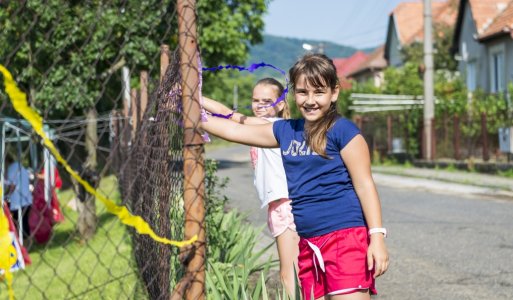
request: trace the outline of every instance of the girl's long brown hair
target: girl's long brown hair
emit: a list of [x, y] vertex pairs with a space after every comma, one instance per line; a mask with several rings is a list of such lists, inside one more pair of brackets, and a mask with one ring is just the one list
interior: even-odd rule
[[[330, 58], [323, 54], [307, 54], [297, 61], [289, 71], [289, 75], [292, 88], [294, 91], [298, 79], [303, 75], [306, 83], [316, 88], [323, 88], [328, 87], [333, 90], [338, 86], [339, 82], [335, 66]], [[326, 152], [327, 132], [333, 125], [340, 115], [337, 110], [336, 102], [332, 102], [328, 111], [325, 116], [316, 121], [305, 126], [305, 138], [308, 145], [312, 150], [323, 157], [327, 158]]]

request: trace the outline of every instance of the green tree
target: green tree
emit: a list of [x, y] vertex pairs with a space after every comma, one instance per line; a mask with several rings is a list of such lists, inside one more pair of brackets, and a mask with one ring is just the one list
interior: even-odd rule
[[208, 76], [203, 87], [203, 93], [211, 98], [221, 102], [231, 108], [234, 104], [234, 98], [237, 97], [237, 104], [239, 112], [245, 115], [252, 115], [251, 104], [253, 87], [257, 80], [254, 74], [248, 74], [247, 72], [239, 73], [238, 71], [230, 70], [232, 71], [217, 72], [211, 76]]
[[397, 68], [390, 67], [385, 70], [385, 83], [381, 90], [385, 94], [417, 95], [423, 95], [423, 82], [421, 76], [418, 71], [419, 65], [413, 62], [408, 61], [403, 67]]
[[[2, 31], [0, 38], [0, 56], [4, 65], [11, 70], [22, 89], [26, 91], [32, 105], [48, 117], [76, 112], [100, 103], [101, 110], [110, 108], [119, 98], [120, 80], [117, 70], [124, 65], [129, 66], [134, 75], [141, 69], [158, 70], [159, 47], [163, 43], [169, 44], [172, 50], [177, 44], [177, 21], [176, 2], [171, 0], [79, 1], [49, 0], [28, 0], [24, 1], [1, 1], [0, 6], [0, 27]], [[227, 62], [234, 64], [245, 62], [248, 52], [248, 46], [261, 41], [263, 26], [262, 14], [266, 11], [267, 0], [231, 0], [217, 1], [199, 0], [197, 5], [199, 44], [204, 65], [215, 65]]]
[[[452, 56], [450, 51], [451, 45], [452, 47], [453, 33], [454, 29], [444, 24], [435, 24], [434, 29], [435, 34], [434, 37], [434, 48], [433, 46], [434, 53], [433, 58], [434, 64], [434, 68], [438, 70], [444, 69], [448, 70], [455, 71], [457, 67], [457, 62]], [[419, 66], [423, 65], [424, 54], [423, 51], [423, 42], [414, 42], [400, 49], [404, 61], [418, 64]]]

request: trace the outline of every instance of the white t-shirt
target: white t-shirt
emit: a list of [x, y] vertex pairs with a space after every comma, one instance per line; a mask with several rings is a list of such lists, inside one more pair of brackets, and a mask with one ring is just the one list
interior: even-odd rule
[[[251, 157], [254, 169], [254, 185], [257, 191], [258, 196], [262, 203], [261, 208], [265, 207], [272, 201], [284, 198], [288, 198], [288, 189], [286, 177], [281, 156], [281, 152], [279, 148], [261, 148], [251, 147]], [[281, 118], [264, 118], [269, 121], [273, 122]]]

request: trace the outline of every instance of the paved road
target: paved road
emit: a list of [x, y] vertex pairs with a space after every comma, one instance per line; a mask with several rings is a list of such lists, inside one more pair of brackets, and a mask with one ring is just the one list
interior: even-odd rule
[[[222, 178], [225, 177], [229, 178], [228, 186], [223, 193], [230, 199], [229, 206], [237, 209], [242, 212], [248, 213], [248, 221], [258, 226], [266, 224], [266, 210], [260, 208], [260, 202], [253, 184], [253, 171], [249, 156], [249, 146], [237, 146], [220, 149], [214, 151], [206, 152], [206, 159], [216, 159], [219, 162], [217, 175]], [[272, 237], [267, 229], [263, 231], [267, 236]]]
[[453, 194], [433, 193], [415, 189], [401, 189], [377, 185], [382, 201], [384, 221], [390, 232], [387, 242], [392, 261], [389, 271], [377, 282], [381, 295], [378, 299], [480, 299], [513, 299], [513, 201], [488, 198], [466, 194], [458, 196]]
[[[374, 174], [382, 202], [384, 223], [388, 228], [390, 233], [387, 243], [391, 257], [391, 266], [388, 272], [377, 281], [379, 294], [375, 299], [399, 300], [404, 299], [513, 299], [513, 199], [486, 195], [486, 190], [468, 186], [430, 180], [402, 177], [385, 174]], [[250, 213], [249, 221], [257, 226], [265, 223], [265, 211], [259, 209], [259, 203], [252, 185], [252, 172], [248, 157], [248, 148], [243, 145], [207, 152], [207, 158], [215, 158], [220, 161], [219, 176], [231, 178], [226, 194], [230, 199], [230, 205], [242, 211]], [[267, 236], [265, 242], [273, 240]], [[266, 229], [263, 233], [269, 235]]]

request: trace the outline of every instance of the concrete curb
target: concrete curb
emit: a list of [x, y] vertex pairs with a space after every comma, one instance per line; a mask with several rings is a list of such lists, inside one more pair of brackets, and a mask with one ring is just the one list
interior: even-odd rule
[[513, 191], [508, 190], [503, 188], [484, 186], [473, 184], [466, 184], [455, 182], [456, 179], [448, 180], [426, 178], [419, 175], [415, 176], [403, 174], [401, 175], [392, 174], [380, 171], [374, 171], [373, 176], [376, 184], [392, 187], [401, 188], [408, 188], [420, 190], [427, 190], [438, 193], [460, 195], [472, 195], [499, 198], [509, 200], [513, 200]]

